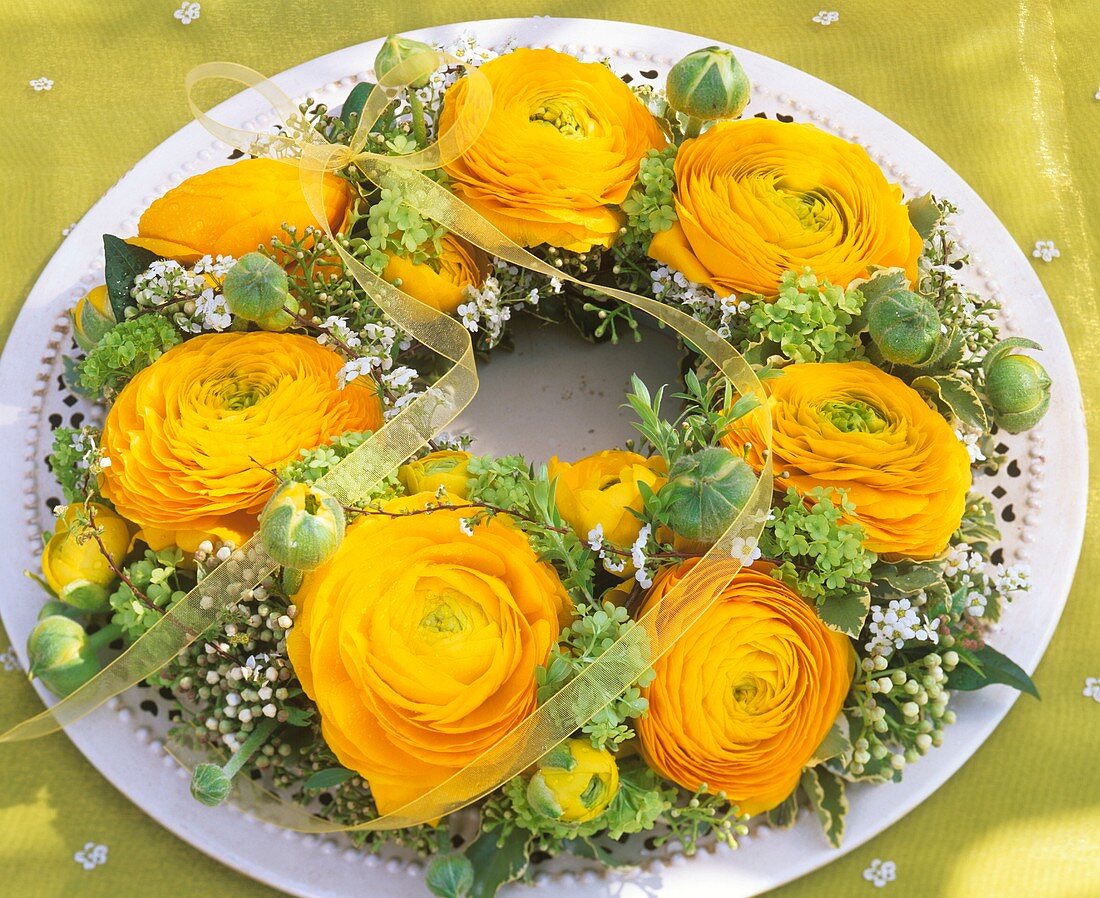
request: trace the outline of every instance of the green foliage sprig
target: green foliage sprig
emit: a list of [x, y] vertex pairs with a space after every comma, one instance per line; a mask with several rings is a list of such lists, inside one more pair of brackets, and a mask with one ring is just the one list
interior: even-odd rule
[[88, 392], [110, 399], [138, 373], [154, 362], [169, 349], [181, 342], [179, 332], [160, 314], [144, 314], [119, 323], [104, 335], [77, 368], [77, 384]]

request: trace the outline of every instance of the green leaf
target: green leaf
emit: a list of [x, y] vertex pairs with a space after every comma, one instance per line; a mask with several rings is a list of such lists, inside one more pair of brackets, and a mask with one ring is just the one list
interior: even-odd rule
[[862, 628], [870, 607], [870, 594], [868, 589], [864, 588], [859, 591], [827, 598], [817, 609], [819, 617], [829, 628], [843, 633], [852, 638], [857, 637]]
[[969, 383], [951, 376], [921, 376], [913, 379], [912, 386], [919, 391], [930, 393], [942, 400], [955, 417], [966, 424], [984, 431], [989, 427], [984, 408], [977, 394]]
[[850, 737], [850, 726], [847, 718], [842, 712], [837, 719], [821, 744], [815, 752], [809, 763], [812, 767], [829, 760], [846, 754], [852, 750], [852, 745]]
[[[528, 867], [531, 835], [524, 829], [516, 828], [501, 838], [497, 832], [483, 832], [466, 848], [465, 853], [474, 868], [474, 884], [469, 893], [470, 898], [493, 898], [500, 886], [520, 878]], [[503, 840], [498, 846], [498, 838]]]
[[778, 829], [787, 829], [793, 826], [797, 819], [798, 808], [796, 796], [797, 789], [776, 807], [768, 811], [765, 816], [769, 825]]
[[306, 791], [322, 791], [334, 788], [356, 776], [356, 772], [342, 767], [324, 769], [315, 773], [305, 780], [302, 787]]
[[125, 310], [135, 305], [131, 293], [135, 277], [145, 271], [152, 262], [162, 258], [156, 254], [144, 248], [131, 245], [112, 235], [104, 235], [105, 280], [111, 305], [116, 321], [122, 322], [125, 318]]
[[992, 684], [1004, 684], [1039, 699], [1040, 695], [1034, 683], [1025, 671], [1007, 657], [990, 646], [986, 645], [978, 650], [957, 652], [967, 663], [967, 667], [960, 666], [948, 675], [947, 689], [972, 692]]
[[849, 808], [844, 782], [840, 777], [822, 767], [809, 767], [802, 772], [801, 784], [818, 816], [827, 839], [833, 847], [839, 847], [843, 838], [845, 826], [845, 816]]
[[907, 205], [911, 224], [924, 241], [928, 241], [942, 217], [942, 210], [936, 203], [931, 193], [927, 193], [910, 201]]
[[879, 562], [873, 570], [872, 576], [875, 581], [883, 581], [902, 594], [909, 595], [932, 587], [942, 579], [941, 569], [938, 565], [926, 564], [898, 563]]
[[440, 898], [468, 898], [474, 885], [475, 875], [470, 859], [458, 852], [451, 852], [434, 857], [429, 863], [425, 875], [425, 883], [430, 891]]

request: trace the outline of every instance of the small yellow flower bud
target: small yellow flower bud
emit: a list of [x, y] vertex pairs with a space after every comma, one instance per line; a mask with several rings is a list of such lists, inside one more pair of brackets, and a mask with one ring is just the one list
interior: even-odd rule
[[109, 298], [107, 287], [103, 285], [98, 285], [81, 298], [70, 312], [73, 326], [73, 336], [82, 350], [89, 351], [95, 347], [104, 334], [117, 323]]
[[595, 819], [607, 809], [619, 789], [619, 774], [614, 756], [605, 749], [595, 749], [587, 738], [566, 740], [542, 758], [535, 773], [528, 782], [527, 796], [532, 808], [549, 818], [570, 823], [581, 823]]

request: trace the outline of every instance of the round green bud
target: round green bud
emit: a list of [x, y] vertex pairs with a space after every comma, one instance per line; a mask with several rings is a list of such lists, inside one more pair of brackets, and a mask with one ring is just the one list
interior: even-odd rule
[[464, 898], [469, 895], [474, 885], [475, 875], [472, 863], [465, 855], [457, 852], [453, 852], [435, 857], [428, 864], [425, 874], [425, 883], [430, 891], [441, 898]]
[[998, 357], [986, 372], [985, 390], [986, 396], [994, 412], [994, 419], [999, 426], [1010, 433], [1018, 433], [1033, 427], [1046, 414], [1050, 401], [1051, 379], [1042, 365], [1031, 357], [1019, 354], [1011, 354]]
[[305, 483], [291, 481], [284, 484], [275, 491], [259, 518], [259, 535], [269, 556], [283, 567], [307, 571], [317, 568], [334, 555], [345, 533], [345, 516], [342, 506], [334, 497]]
[[195, 799], [208, 806], [215, 807], [223, 803], [230, 793], [232, 786], [231, 779], [220, 766], [210, 763], [202, 763], [196, 766], [192, 774], [190, 789], [192, 795]]
[[384, 86], [396, 86], [403, 83], [413, 88], [421, 88], [427, 86], [430, 76], [439, 68], [440, 60], [437, 51], [427, 44], [395, 35], [390, 35], [384, 42], [375, 58], [374, 69], [380, 83]]
[[666, 93], [668, 102], [672, 109], [689, 117], [706, 121], [733, 118], [739, 115], [749, 103], [751, 86], [744, 69], [730, 50], [712, 46], [688, 54], [671, 68], [666, 79]]
[[38, 678], [54, 695], [61, 697], [69, 694], [99, 672], [100, 665], [93, 646], [89, 644], [87, 634], [81, 624], [64, 615], [50, 615], [41, 620], [30, 633], [27, 643], [30, 676]]
[[[244, 320], [258, 323], [283, 311], [289, 297], [289, 285], [286, 273], [274, 260], [258, 252], [252, 252], [241, 257], [227, 273], [222, 284], [223, 296], [232, 314]], [[264, 328], [269, 329], [286, 329], [282, 328]]]
[[748, 501], [756, 482], [756, 475], [745, 461], [725, 448], [712, 447], [679, 458], [670, 469], [667, 482], [658, 493], [662, 506], [667, 509], [666, 521], [675, 534], [693, 542], [712, 543], [720, 537]]
[[619, 774], [615, 757], [605, 749], [596, 749], [587, 738], [566, 740], [548, 753], [539, 761], [536, 771], [528, 782], [526, 794], [529, 803], [536, 812], [548, 818], [568, 823], [582, 823], [595, 819], [607, 809], [619, 790]]
[[931, 301], [911, 291], [900, 291], [885, 295], [872, 304], [868, 312], [867, 322], [870, 335], [883, 358], [889, 363], [912, 366], [924, 364], [932, 357], [942, 337], [942, 329], [939, 314]]

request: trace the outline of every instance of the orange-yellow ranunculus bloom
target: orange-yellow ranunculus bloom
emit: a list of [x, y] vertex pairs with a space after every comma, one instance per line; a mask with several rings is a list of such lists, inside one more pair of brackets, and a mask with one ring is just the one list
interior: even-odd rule
[[470, 476], [467, 469], [472, 455], [465, 451], [438, 450], [429, 453], [422, 457], [408, 462], [398, 469], [398, 477], [408, 493], [434, 492], [442, 488], [450, 495], [463, 499], [468, 498]]
[[342, 433], [377, 429], [381, 422], [381, 408], [375, 387], [356, 380], [340, 391], [336, 374], [344, 363], [339, 355], [306, 336], [258, 332], [202, 335], [173, 348], [140, 373], [120, 392], [105, 421], [101, 446], [111, 464], [103, 469], [101, 488], [122, 515], [142, 528], [141, 536], [156, 549], [173, 543], [189, 550], [211, 536], [240, 542], [255, 530], [257, 517], [277, 484], [269, 470], [279, 468], [305, 448], [313, 448]]
[[[306, 203], [301, 187], [297, 166], [270, 159], [245, 159], [190, 177], [151, 204], [139, 219], [138, 236], [127, 241], [165, 257], [189, 264], [205, 254], [239, 257], [269, 242], [273, 236], [284, 237], [283, 224], [293, 225], [301, 236], [307, 226], [319, 225]], [[355, 193], [348, 182], [334, 175], [326, 175], [324, 197], [329, 226], [335, 231], [341, 228]]]
[[[365, 515], [350, 527], [335, 558], [307, 577], [296, 598], [300, 613], [287, 639], [288, 655], [307, 694], [317, 703], [324, 738], [341, 763], [367, 779], [380, 812], [393, 811], [458, 771], [524, 719], [536, 706], [535, 669], [545, 662], [567, 616], [570, 600], [552, 567], [538, 560], [524, 533], [500, 516], [475, 525], [471, 537], [462, 531], [462, 510], [441, 510], [426, 514], [397, 516]], [[387, 502], [385, 512], [421, 509], [436, 496], [432, 492]]]
[[643, 522], [630, 511], [643, 511], [643, 500], [638, 484], [645, 483], [655, 494], [666, 481], [667, 465], [661, 456], [644, 457], [636, 453], [620, 450], [605, 450], [571, 463], [559, 461], [555, 455], [548, 464], [548, 477], [557, 480], [555, 498], [557, 508], [562, 517], [583, 540], [598, 525], [602, 526], [605, 539], [616, 546], [630, 546], [638, 535]]
[[[855, 507], [854, 519], [865, 528], [865, 547], [877, 553], [925, 560], [941, 552], [960, 523], [971, 482], [970, 457], [950, 425], [905, 382], [866, 362], [794, 364], [768, 383], [776, 483], [792, 487], [805, 494], [815, 487], [843, 488]], [[759, 471], [765, 447], [760, 409], [737, 421], [721, 441], [734, 452], [743, 452], [750, 465]]]
[[[621, 79], [600, 63], [582, 63], [571, 56], [548, 49], [520, 49], [490, 61], [480, 67], [493, 89], [493, 108], [484, 131], [466, 153], [445, 167], [454, 192], [513, 240], [528, 247], [543, 244], [579, 251], [611, 246], [624, 220], [617, 207], [626, 197], [638, 173], [639, 162], [648, 149], [664, 147], [666, 141], [652, 115]], [[440, 120], [440, 130], [449, 129], [464, 111], [468, 95], [467, 79], [461, 79], [447, 91]]]
[[[745, 813], [756, 814], [775, 807], [788, 797], [839, 715], [852, 680], [855, 656], [848, 637], [825, 627], [811, 606], [782, 583], [758, 569], [742, 568], [711, 607], [655, 664], [656, 678], [645, 691], [650, 711], [636, 723], [643, 755], [654, 771], [692, 791], [705, 784], [710, 793], [722, 791]], [[672, 588], [696, 563], [690, 560], [658, 577], [647, 599], [647, 607]]]
[[670, 229], [654, 236], [648, 254], [722, 295], [752, 293], [776, 297], [781, 274], [809, 266], [819, 277], [842, 286], [869, 275], [871, 266], [902, 268], [914, 282], [923, 241], [911, 224], [900, 187], [890, 184], [864, 149], [807, 124], [794, 124], [753, 118], [716, 125], [698, 138], [683, 142], [675, 161], [675, 208], [678, 221]]
[[449, 233], [443, 237], [437, 270], [432, 263], [414, 263], [404, 257], [391, 255], [382, 276], [390, 282], [400, 279], [400, 289], [424, 303], [451, 315], [465, 301], [464, 290], [469, 286], [480, 287], [489, 271], [489, 260], [486, 252]]

